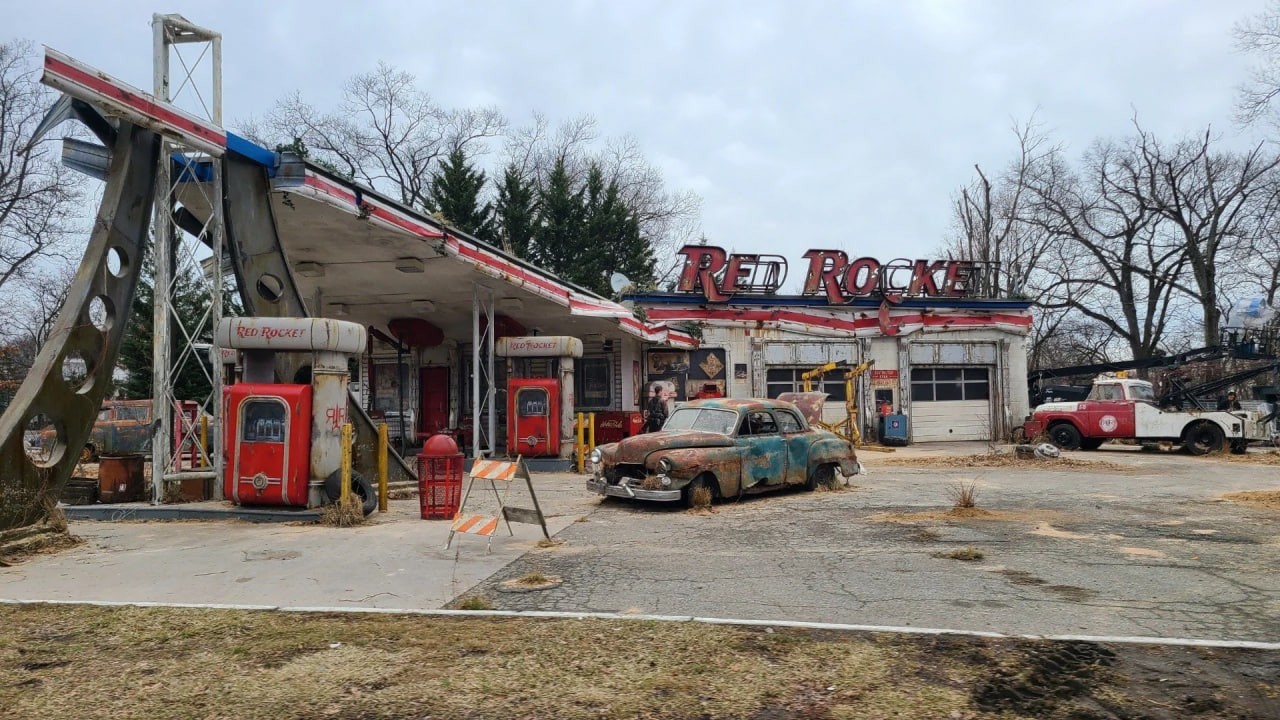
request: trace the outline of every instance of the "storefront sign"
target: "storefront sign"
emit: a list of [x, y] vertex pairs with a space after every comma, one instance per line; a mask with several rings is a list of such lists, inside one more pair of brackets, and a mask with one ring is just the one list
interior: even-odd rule
[[872, 370], [870, 374], [873, 386], [891, 386], [896, 385], [899, 377], [899, 370]]
[[578, 338], [565, 336], [533, 336], [531, 337], [503, 337], [498, 339], [495, 348], [496, 354], [501, 357], [581, 357], [583, 353], [582, 343]]
[[[908, 297], [975, 297], [988, 285], [989, 275], [998, 271], [998, 264], [963, 260], [916, 260], [899, 258], [883, 263], [869, 256], [851, 260], [846, 252], [837, 250], [811, 250], [803, 255], [809, 260], [802, 295], [824, 294], [829, 304], [846, 304], [854, 298], [879, 295], [892, 302]], [[702, 245], [687, 245], [679, 251], [686, 259], [678, 286], [678, 291], [688, 293], [699, 292], [710, 302], [726, 302], [736, 295], [766, 295], [776, 293], [787, 276], [787, 260], [777, 255], [731, 254], [718, 247]]]

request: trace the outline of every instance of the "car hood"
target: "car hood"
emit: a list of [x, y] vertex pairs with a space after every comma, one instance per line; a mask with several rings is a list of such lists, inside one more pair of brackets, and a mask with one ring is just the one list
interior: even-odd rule
[[677, 431], [662, 431], [633, 436], [614, 444], [605, 460], [615, 464], [620, 463], [638, 464], [643, 463], [648, 455], [656, 451], [702, 447], [723, 447], [732, 446], [736, 443], [732, 437], [717, 433], [679, 430]]
[[1033, 414], [1049, 413], [1054, 412], [1065, 412], [1070, 413], [1076, 411], [1078, 406], [1081, 401], [1065, 401], [1059, 402], [1044, 403], [1033, 409]]

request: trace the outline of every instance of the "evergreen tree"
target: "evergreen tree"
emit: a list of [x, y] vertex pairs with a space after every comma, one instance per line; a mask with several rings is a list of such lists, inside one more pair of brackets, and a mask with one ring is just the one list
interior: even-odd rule
[[461, 148], [452, 151], [446, 161], [441, 162], [438, 171], [434, 174], [426, 203], [431, 212], [440, 214], [446, 223], [487, 243], [493, 244], [495, 239], [493, 203], [481, 203], [481, 197], [486, 181], [486, 174], [468, 162]]
[[514, 164], [510, 164], [505, 170], [501, 181], [497, 187], [497, 196], [495, 220], [498, 230], [498, 237], [504, 250], [518, 257], [525, 258], [529, 256], [537, 220], [538, 207], [537, 202], [537, 189], [534, 183], [525, 179]]
[[584, 246], [592, 250], [582, 267], [582, 274], [574, 277], [576, 282], [604, 296], [612, 295], [610, 279], [614, 272], [625, 274], [633, 284], [641, 287], [653, 284], [656, 261], [651, 243], [642, 236], [638, 219], [621, 198], [616, 181], [605, 183], [602, 169], [594, 163], [589, 170], [584, 203]]
[[[153, 255], [147, 252], [131, 310], [129, 324], [123, 339], [117, 364], [127, 372], [127, 379], [119, 385], [122, 396], [128, 399], [152, 398], [155, 288]], [[209, 298], [198, 280], [179, 270], [175, 279], [174, 309], [189, 332], [194, 331], [199, 319], [208, 307]], [[209, 380], [198, 364], [203, 363], [208, 367], [208, 359], [204, 353], [197, 353], [186, 360], [180, 373], [173, 381], [176, 399], [203, 401], [212, 392]], [[170, 320], [171, 357], [177, 359], [184, 338], [176, 320]], [[238, 314], [233, 292], [224, 291], [223, 316]], [[212, 342], [213, 328], [206, 323], [196, 342]]]
[[590, 255], [590, 250], [584, 246], [583, 227], [583, 189], [574, 189], [574, 183], [568, 172], [563, 159], [558, 159], [538, 190], [539, 204], [538, 222], [533, 234], [533, 242], [528, 259], [541, 267], [554, 273], [567, 280], [573, 281], [580, 271], [585, 258]]

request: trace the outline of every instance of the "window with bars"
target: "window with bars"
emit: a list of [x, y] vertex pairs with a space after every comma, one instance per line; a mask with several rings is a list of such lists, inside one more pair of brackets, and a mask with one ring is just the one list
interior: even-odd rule
[[[802, 375], [813, 368], [768, 367], [766, 375], [766, 385], [767, 397], [773, 399], [785, 392], [803, 392]], [[821, 379], [815, 378], [812, 382], [814, 391], [827, 392], [829, 401], [844, 401], [846, 397], [846, 386], [844, 378], [845, 369], [838, 369], [827, 372]]]
[[984, 367], [927, 367], [911, 369], [911, 401], [946, 401], [987, 400], [990, 396], [989, 369]]

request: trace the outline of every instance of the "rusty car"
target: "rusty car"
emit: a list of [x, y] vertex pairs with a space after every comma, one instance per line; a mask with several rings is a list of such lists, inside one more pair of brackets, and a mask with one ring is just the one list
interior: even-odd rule
[[684, 403], [673, 412], [660, 431], [638, 435], [597, 447], [588, 458], [591, 472], [586, 488], [601, 495], [693, 505], [699, 489], [705, 488], [713, 499], [729, 499], [800, 484], [812, 489], [837, 482], [837, 475], [848, 477], [861, 471], [853, 446], [846, 439], [810, 425], [810, 412], [803, 412], [797, 403], [765, 399], [706, 399]]
[[[152, 400], [105, 400], [99, 411], [89, 439], [80, 452], [80, 460], [87, 462], [96, 461], [100, 455], [146, 454], [150, 452], [152, 436]], [[47, 426], [33, 430], [26, 435], [30, 453], [37, 457], [50, 455], [57, 440], [57, 434], [53, 428]]]

